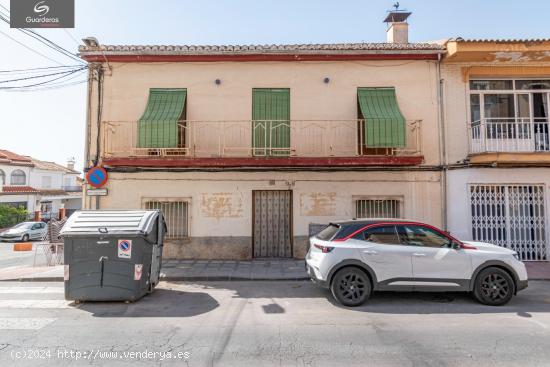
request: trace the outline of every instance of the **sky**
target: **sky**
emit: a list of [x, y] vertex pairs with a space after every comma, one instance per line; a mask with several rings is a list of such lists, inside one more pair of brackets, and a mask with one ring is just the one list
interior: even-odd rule
[[[252, 44], [295, 43], [375, 42], [385, 42], [385, 26], [382, 21], [394, 2], [383, 0], [280, 0], [274, 1], [252, 0], [75, 0], [75, 29], [34, 29], [44, 36], [75, 53], [81, 38], [94, 35], [102, 44]], [[84, 168], [84, 139], [86, 108], [86, 87], [84, 83], [60, 89], [36, 92], [9, 92], [0, 90], [0, 149], [7, 149], [17, 153], [65, 164], [69, 157], [75, 157], [79, 171]], [[413, 12], [409, 20], [411, 42], [417, 42], [458, 37], [475, 39], [550, 38], [550, 26], [538, 15], [550, 13], [550, 0], [401, 0], [401, 7]], [[7, 70], [53, 66], [57, 64], [32, 52], [5, 36], [2, 32], [35, 50], [65, 65], [76, 64], [69, 58], [54, 52], [0, 21], [0, 70]], [[9, 0], [0, 0], [0, 4], [9, 9]], [[84, 75], [77, 75], [73, 81], [84, 80]]]

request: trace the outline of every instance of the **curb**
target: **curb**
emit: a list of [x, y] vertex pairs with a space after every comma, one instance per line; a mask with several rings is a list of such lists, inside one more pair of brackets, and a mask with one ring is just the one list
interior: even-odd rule
[[[159, 281], [168, 281], [166, 282], [175, 281], [305, 281], [311, 279], [308, 277], [300, 277], [278, 278], [266, 278], [260, 277], [252, 278], [242, 277], [220, 276], [213, 276], [191, 277], [182, 276], [166, 277], [161, 276]], [[62, 282], [64, 281], [63, 277], [44, 277], [40, 278], [32, 277], [28, 277], [24, 278], [0, 279], [0, 283], [3, 282]]]

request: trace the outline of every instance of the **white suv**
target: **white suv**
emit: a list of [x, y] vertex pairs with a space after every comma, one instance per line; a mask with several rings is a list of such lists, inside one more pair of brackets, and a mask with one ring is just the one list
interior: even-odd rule
[[325, 287], [330, 288], [333, 296], [345, 306], [357, 306], [365, 302], [373, 291], [461, 291], [472, 292], [480, 303], [491, 305], [504, 305], [519, 291], [527, 287], [528, 280], [525, 267], [514, 251], [487, 243], [459, 241], [448, 234], [432, 226], [417, 222], [393, 219], [366, 219], [332, 223], [315, 236], [310, 238], [310, 248], [306, 257], [306, 268], [312, 280]]

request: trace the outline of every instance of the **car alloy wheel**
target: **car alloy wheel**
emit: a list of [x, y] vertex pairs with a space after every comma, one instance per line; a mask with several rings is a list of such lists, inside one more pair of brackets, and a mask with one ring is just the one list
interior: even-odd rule
[[333, 295], [341, 304], [348, 306], [356, 306], [360, 305], [366, 301], [370, 295], [371, 291], [370, 281], [365, 272], [357, 268], [353, 268], [344, 268], [337, 273], [332, 281], [331, 288]]
[[505, 304], [510, 300], [514, 293], [514, 284], [510, 275], [503, 270], [498, 268], [489, 268], [482, 271], [477, 277], [475, 287], [475, 296], [481, 303], [489, 305], [501, 305]]
[[29, 236], [30, 235], [27, 234], [23, 235], [22, 240], [23, 242], [27, 242], [29, 240]]

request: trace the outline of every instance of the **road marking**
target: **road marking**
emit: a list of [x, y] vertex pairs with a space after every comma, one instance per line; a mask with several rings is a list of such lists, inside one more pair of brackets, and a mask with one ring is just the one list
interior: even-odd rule
[[0, 308], [12, 309], [16, 308], [27, 309], [31, 309], [62, 308], [75, 308], [69, 305], [73, 302], [72, 301], [60, 300], [38, 300], [0, 300]]
[[58, 319], [54, 318], [0, 318], [0, 330], [38, 330], [53, 322]]
[[0, 294], [24, 294], [28, 293], [45, 294], [64, 294], [64, 287], [34, 287], [12, 286], [10, 287], [0, 287]]

